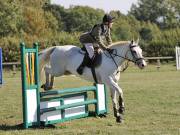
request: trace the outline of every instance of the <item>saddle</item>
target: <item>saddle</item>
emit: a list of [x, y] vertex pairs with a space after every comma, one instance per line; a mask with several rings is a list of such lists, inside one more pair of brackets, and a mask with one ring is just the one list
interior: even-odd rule
[[100, 48], [96, 47], [98, 48], [94, 48], [95, 52], [94, 51], [94, 55], [92, 59], [89, 58], [88, 53], [85, 47], [84, 47], [80, 49], [83, 49], [81, 50], [85, 52], [83, 60], [79, 67], [77, 68], [77, 72], [81, 75], [82, 75], [84, 67], [88, 67], [94, 70], [95, 70], [95, 68], [101, 65], [102, 59], [102, 50], [101, 52]]

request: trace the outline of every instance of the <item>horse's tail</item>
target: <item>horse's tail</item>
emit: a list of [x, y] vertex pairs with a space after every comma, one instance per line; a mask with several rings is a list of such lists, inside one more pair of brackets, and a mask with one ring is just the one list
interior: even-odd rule
[[54, 46], [55, 47], [51, 47], [44, 50], [40, 52], [39, 53], [39, 68], [40, 78], [42, 78], [42, 74], [44, 67], [48, 62], [49, 64], [50, 56], [56, 47]]

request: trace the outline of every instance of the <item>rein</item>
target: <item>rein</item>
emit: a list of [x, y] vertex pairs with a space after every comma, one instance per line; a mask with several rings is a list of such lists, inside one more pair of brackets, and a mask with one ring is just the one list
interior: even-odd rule
[[[117, 68], [118, 69], [116, 74], [118, 74], [120, 71], [118, 67], [118, 65], [115, 60], [113, 56], [111, 55], [114, 55], [116, 57], [117, 56], [124, 59], [128, 60], [128, 63], [130, 61], [135, 62], [125, 57], [121, 56], [117, 54], [117, 50], [116, 49], [116, 54], [112, 53], [110, 53], [108, 52], [110, 56], [110, 57], [113, 61]], [[122, 70], [125, 71], [127, 69], [128, 65], [127, 63], [127, 66]], [[109, 56], [108, 56], [105, 54], [108, 58]]]
[[[125, 59], [134, 63], [136, 62], [132, 60], [126, 57], [125, 58], [126, 54], [125, 56], [122, 56], [117, 54], [117, 50], [115, 49], [116, 50], [116, 54], [114, 53], [111, 54], [109, 53], [112, 57], [112, 55], [115, 56]], [[128, 50], [126, 53], [127, 54]]]
[[[136, 57], [135, 57], [134, 53], [132, 51], [131, 48], [135, 47], [135, 46], [130, 46], [130, 50], [132, 55], [134, 59], [135, 58], [135, 60], [132, 60], [126, 57], [126, 56], [129, 50], [127, 51], [125, 56], [121, 56], [121, 55], [117, 54], [117, 50], [115, 48], [113, 52], [115, 51], [116, 53], [110, 53], [110, 52], [108, 52], [110, 56], [111, 59], [113, 60], [114, 63], [114, 62], [118, 70], [118, 66], [114, 58], [113, 58], [117, 56], [118, 57], [125, 59], [125, 60], [128, 60], [128, 63], [130, 61], [134, 63], [137, 64], [138, 61], [144, 59], [144, 58], [138, 58], [136, 59]], [[125, 71], [127, 68], [128, 67], [128, 64], [127, 64], [127, 66], [125, 67], [125, 69], [122, 70]], [[120, 71], [119, 70], [116, 72], [119, 73]], [[108, 58], [109, 56], [108, 56], [105, 54]], [[114, 55], [112, 56], [112, 55]], [[113, 56], [115, 56], [113, 57]]]

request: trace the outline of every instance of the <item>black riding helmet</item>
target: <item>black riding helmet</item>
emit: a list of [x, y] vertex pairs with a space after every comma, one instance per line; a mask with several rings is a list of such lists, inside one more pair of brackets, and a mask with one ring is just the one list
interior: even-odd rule
[[105, 14], [103, 18], [103, 23], [108, 22], [108, 23], [112, 23], [113, 22], [113, 18], [114, 19], [116, 18], [111, 16], [112, 15], [106, 14]]

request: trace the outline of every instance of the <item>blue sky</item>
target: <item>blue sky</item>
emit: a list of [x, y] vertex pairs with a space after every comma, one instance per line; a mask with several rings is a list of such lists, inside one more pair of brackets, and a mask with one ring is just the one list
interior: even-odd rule
[[138, 0], [51, 0], [51, 3], [55, 4], [59, 4], [65, 7], [65, 8], [69, 8], [70, 5], [86, 5], [94, 8], [98, 8], [102, 9], [106, 12], [108, 12], [112, 10], [120, 10], [122, 14], [127, 14], [131, 7], [132, 3], [136, 4]]

